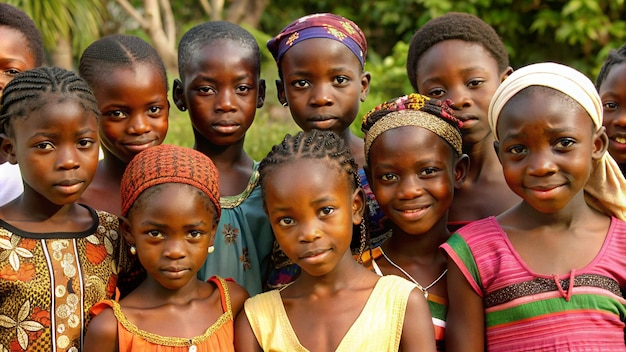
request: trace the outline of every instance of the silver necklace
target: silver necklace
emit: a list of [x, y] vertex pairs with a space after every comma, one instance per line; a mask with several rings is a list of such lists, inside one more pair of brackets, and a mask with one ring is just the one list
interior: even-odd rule
[[427, 290], [431, 288], [441, 280], [447, 273], [448, 269], [445, 269], [438, 278], [437, 278], [431, 283], [425, 287], [424, 287], [416, 280], [401, 267], [391, 260], [385, 253], [380, 246], [380, 251], [384, 258], [393, 266], [404, 274], [408, 278], [414, 283], [416, 284], [418, 288], [422, 291], [426, 299], [428, 298], [428, 292]]

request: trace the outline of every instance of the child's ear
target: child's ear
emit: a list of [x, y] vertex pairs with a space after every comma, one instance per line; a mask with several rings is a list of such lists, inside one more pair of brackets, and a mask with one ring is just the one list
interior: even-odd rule
[[266, 83], [264, 79], [260, 79], [259, 81], [258, 88], [258, 92], [257, 103], [256, 107], [258, 108], [262, 108], [264, 104], [264, 102], [266, 95]]
[[126, 217], [119, 217], [120, 227], [121, 232], [124, 239], [128, 244], [133, 245], [135, 244], [134, 235], [133, 237], [129, 221]]
[[352, 212], [353, 225], [359, 225], [363, 219], [363, 215], [365, 208], [365, 195], [363, 190], [359, 186], [354, 192], [352, 198], [352, 208], [353, 214]]
[[469, 156], [463, 153], [457, 160], [454, 168], [455, 172], [455, 180], [454, 185], [455, 189], [460, 189], [467, 176], [467, 172], [469, 168], [470, 162]]
[[607, 150], [609, 142], [608, 137], [606, 133], [606, 129], [603, 125], [599, 129], [594, 132], [593, 139], [594, 143], [593, 144], [594, 147], [592, 157], [594, 160], [598, 160], [603, 157]]
[[279, 101], [283, 106], [287, 106], [288, 102], [287, 102], [285, 90], [284, 85], [282, 80], [277, 80], [275, 81], [277, 92], [277, 96]]
[[174, 103], [180, 111], [186, 111], [187, 109], [184, 99], [184, 88], [182, 83], [180, 79], [175, 79], [173, 85], [172, 95]]
[[369, 92], [371, 78], [371, 74], [366, 71], [361, 74], [361, 86], [360, 101], [363, 102], [365, 101]]
[[513, 70], [513, 68], [509, 66], [510, 67], [506, 67], [508, 68], [504, 70], [500, 76], [500, 82], [502, 82], [512, 74]]
[[14, 140], [13, 138], [9, 137], [5, 134], [0, 134], [0, 155], [6, 158], [6, 160], [12, 164], [17, 164], [17, 160], [15, 151]]

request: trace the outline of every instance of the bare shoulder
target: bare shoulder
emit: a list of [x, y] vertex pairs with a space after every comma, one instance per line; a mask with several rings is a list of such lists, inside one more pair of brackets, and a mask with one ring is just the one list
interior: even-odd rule
[[244, 288], [238, 284], [231, 281], [227, 281], [227, 286], [229, 291], [231, 303], [232, 313], [233, 311], [233, 317], [236, 317], [242, 309], [245, 301], [249, 296], [248, 292]]
[[416, 288], [411, 291], [408, 298], [402, 332], [400, 351], [435, 351], [436, 349], [434, 328], [432, 322], [431, 315], [427, 301], [420, 289]]
[[245, 310], [242, 309], [236, 318], [234, 332], [235, 330], [235, 350], [239, 352], [258, 352], [262, 350], [255, 336], [248, 318], [246, 314]]
[[94, 351], [98, 352], [103, 351], [117, 351], [118, 339], [118, 335], [117, 320], [111, 308], [105, 309], [96, 316], [92, 318], [87, 327], [85, 337], [84, 350], [89, 351]]

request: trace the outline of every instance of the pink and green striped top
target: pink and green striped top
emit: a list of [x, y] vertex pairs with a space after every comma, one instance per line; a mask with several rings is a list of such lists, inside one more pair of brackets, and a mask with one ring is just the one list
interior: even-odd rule
[[483, 298], [485, 312], [486, 342], [488, 351], [527, 351], [531, 350], [554, 351], [626, 351], [624, 334], [626, 310], [626, 303], [623, 292], [626, 287], [626, 223], [615, 218], [611, 218], [611, 223], [605, 242], [594, 260], [585, 267], [566, 274], [549, 276], [535, 273], [525, 264], [494, 217], [490, 217], [472, 223], [459, 230], [441, 247], [460, 269], [476, 293]]

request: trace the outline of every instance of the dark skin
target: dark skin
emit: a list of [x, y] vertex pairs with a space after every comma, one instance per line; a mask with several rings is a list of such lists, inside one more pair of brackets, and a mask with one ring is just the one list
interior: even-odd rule
[[80, 200], [96, 209], [103, 210], [119, 216], [121, 212], [119, 197], [121, 180], [126, 166], [135, 155], [148, 148], [162, 143], [167, 133], [168, 127], [169, 103], [167, 99], [167, 89], [164, 78], [158, 69], [151, 64], [143, 62], [138, 62], [129, 67], [125, 66], [101, 72], [97, 78], [98, 85], [93, 88], [101, 115], [99, 128], [102, 144], [103, 158], [99, 163], [95, 179]]
[[181, 111], [189, 110], [194, 133], [194, 148], [210, 157], [218, 169], [220, 176], [220, 196], [233, 196], [242, 193], [248, 185], [253, 169], [253, 160], [244, 150], [245, 134], [253, 122], [257, 108], [262, 108], [265, 97], [265, 81], [259, 78], [259, 63], [253, 49], [240, 46], [236, 41], [222, 39], [207, 43], [194, 57], [190, 65], [181, 75], [181, 80], [175, 80], [173, 92], [174, 102]]
[[626, 76], [626, 63], [620, 63], [612, 67], [598, 89], [598, 92], [602, 100], [603, 108], [603, 124], [606, 128], [609, 141], [608, 151], [619, 165], [623, 175], [626, 175], [626, 84], [625, 80]]
[[[406, 126], [386, 131], [376, 138], [372, 144], [369, 154], [369, 164], [365, 169], [373, 191], [382, 210], [392, 222], [393, 236], [382, 245], [385, 254], [406, 271], [424, 287], [436, 280], [447, 267], [446, 259], [438, 247], [447, 240], [450, 234], [447, 228], [447, 215], [454, 196], [454, 192], [463, 182], [470, 161], [466, 155], [458, 157], [449, 144], [436, 134], [421, 127]], [[383, 274], [391, 274], [407, 278], [401, 271], [389, 263], [387, 259], [380, 257], [376, 262]], [[441, 280], [427, 291], [440, 297], [447, 298], [447, 293], [445, 280]]]
[[51, 96], [41, 109], [30, 113], [25, 117], [12, 120], [9, 134], [2, 141], [2, 151], [8, 155], [9, 162], [19, 164], [24, 185], [24, 192], [19, 197], [0, 208], [0, 218], [10, 224], [27, 232], [40, 233], [63, 232], [76, 232], [88, 230], [93, 224], [94, 220], [87, 209], [77, 204], [79, 197], [92, 180], [96, 171], [98, 152], [97, 116], [91, 111], [86, 111], [75, 97], [59, 102], [60, 95], [52, 93], [43, 93]]
[[[513, 97], [502, 110], [497, 127], [500, 140], [495, 146], [508, 184], [523, 199], [521, 203], [497, 217], [498, 222], [521, 259], [534, 275], [543, 277], [566, 276], [574, 269], [579, 270], [590, 264], [599, 253], [605, 241], [610, 223], [610, 218], [590, 207], [585, 201], [583, 189], [592, 168], [592, 161], [601, 158], [608, 146], [608, 139], [603, 126], [596, 130], [589, 116], [583, 108], [554, 94], [548, 95], [541, 91], [536, 91], [531, 94]], [[473, 289], [456, 264], [450, 261], [448, 277], [450, 304], [448, 312], [446, 348], [453, 351], [483, 351], [485, 343], [484, 309], [482, 299]]]
[[502, 173], [502, 169], [493, 150], [493, 137], [487, 122], [487, 112], [490, 100], [500, 83], [512, 73], [512, 68], [508, 67], [502, 72], [498, 67], [498, 63], [489, 52], [478, 43], [471, 43], [460, 40], [446, 40], [435, 45], [426, 51], [419, 60], [417, 81], [418, 85], [418, 92], [436, 99], [452, 99], [455, 116], [465, 123], [462, 129], [463, 141], [463, 152], [469, 156], [471, 162], [465, 181], [456, 193], [449, 215], [449, 222], [476, 220], [499, 214], [521, 201], [507, 186]]
[[368, 72], [364, 72], [359, 60], [345, 45], [335, 40], [324, 38], [315, 38], [306, 40], [296, 44], [284, 54], [280, 62], [281, 80], [276, 82], [279, 101], [283, 104], [287, 104], [295, 122], [305, 131], [313, 129], [331, 130], [338, 134], [348, 142], [350, 150], [358, 165], [362, 167], [365, 163], [363, 150], [364, 146], [363, 140], [352, 133], [350, 129], [350, 125], [358, 115], [359, 105], [367, 98], [371, 76]]
[[[363, 309], [379, 277], [356, 262], [349, 249], [353, 224], [360, 223], [364, 206], [364, 196], [360, 189], [354, 190], [347, 178], [346, 173], [335, 166], [308, 159], [300, 159], [287, 167], [282, 166], [272, 171], [265, 185], [267, 210], [279, 243], [288, 257], [302, 268], [302, 273], [298, 279], [280, 292], [289, 321], [302, 346], [315, 351], [335, 351]], [[400, 345], [402, 351], [416, 350], [435, 350], [432, 326], [426, 301], [418, 290], [413, 290], [409, 297]], [[246, 313], [241, 313], [236, 322], [236, 351], [261, 351], [260, 347], [252, 331]], [[293, 197], [294, 190], [303, 190], [298, 197]], [[328, 183], [328, 176], [339, 182]], [[301, 178], [302, 173], [311, 176], [305, 180]], [[309, 187], [304, 190], [305, 183]]]
[[[163, 336], [190, 338], [200, 336], [224, 314], [219, 291], [215, 284], [198, 280], [195, 275], [206, 259], [208, 247], [213, 243], [217, 221], [214, 208], [207, 197], [189, 185], [170, 183], [163, 186], [160, 193], [150, 195], [148, 199], [138, 198], [122, 223], [121, 229], [125, 239], [136, 247], [138, 258], [148, 273], [147, 279], [120, 302], [121, 309], [128, 320], [142, 330]], [[85, 339], [85, 349], [91, 351], [118, 351], [118, 340], [117, 321], [111, 309], [106, 309], [91, 320]], [[244, 288], [233, 282], [227, 282], [233, 317], [241, 310], [248, 295]], [[169, 202], [157, 202], [160, 197]], [[180, 217], [179, 213], [185, 213], [187, 217]]]

